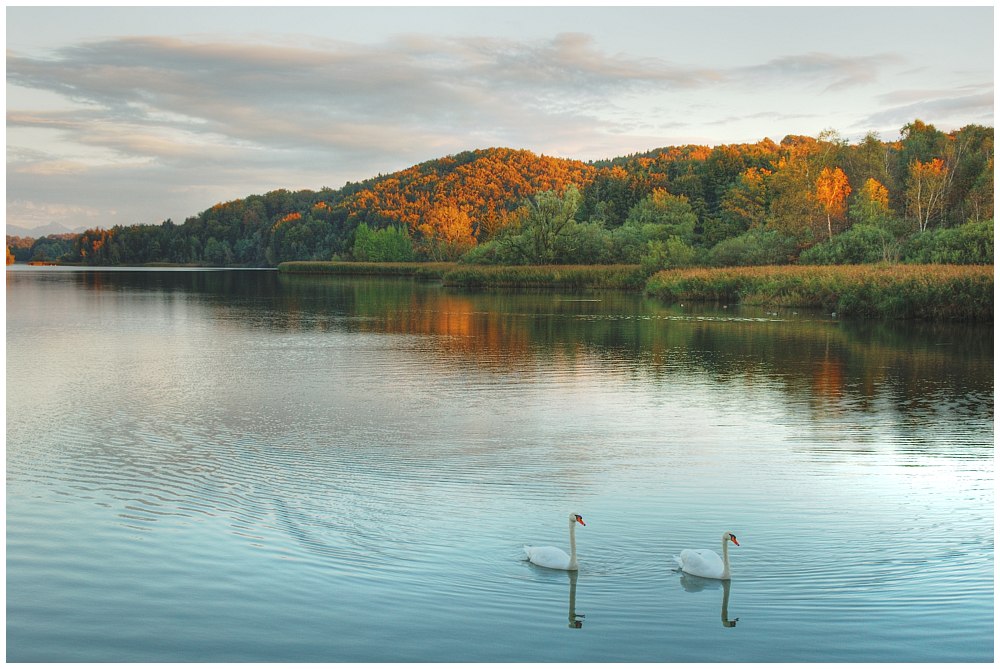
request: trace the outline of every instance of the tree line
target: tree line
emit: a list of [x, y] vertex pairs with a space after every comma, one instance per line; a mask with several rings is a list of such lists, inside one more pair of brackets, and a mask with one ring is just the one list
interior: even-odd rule
[[44, 253], [47, 259], [101, 265], [164, 263], [228, 266], [274, 266], [285, 260], [442, 261], [505, 264], [561, 264], [640, 263], [649, 270], [675, 266], [898, 262], [993, 263], [993, 128], [971, 124], [949, 134], [917, 119], [902, 128], [898, 139], [886, 142], [872, 132], [853, 145], [833, 131], [748, 144], [669, 147], [608, 160], [585, 163], [509, 149], [485, 149], [448, 156], [337, 189], [274, 191], [216, 205], [182, 222], [92, 229], [58, 244], [35, 239], [31, 248], [13, 247], [14, 257]]

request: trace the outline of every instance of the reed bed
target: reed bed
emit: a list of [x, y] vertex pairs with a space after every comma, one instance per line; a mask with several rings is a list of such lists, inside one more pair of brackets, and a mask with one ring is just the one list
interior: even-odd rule
[[669, 302], [686, 301], [708, 301], [824, 309], [848, 317], [993, 322], [993, 267], [978, 265], [852, 265], [848, 266], [773, 266], [711, 269], [705, 268], [661, 271], [650, 277], [646, 285], [647, 294]]
[[391, 276], [409, 276], [421, 279], [440, 279], [450, 270], [455, 267], [457, 263], [441, 262], [403, 262], [393, 263], [371, 262], [313, 261], [288, 261], [278, 264], [278, 271], [284, 273], [307, 274], [366, 275]]
[[443, 283], [447, 286], [502, 288], [550, 288], [576, 290], [589, 289], [612, 289], [641, 290], [647, 277], [639, 265], [540, 265], [524, 266], [458, 265], [443, 276]]

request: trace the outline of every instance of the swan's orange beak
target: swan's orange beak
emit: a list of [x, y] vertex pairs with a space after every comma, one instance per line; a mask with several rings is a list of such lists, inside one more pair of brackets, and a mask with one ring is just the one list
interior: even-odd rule
[[580, 524], [584, 526], [586, 526], [586, 524], [583, 520], [581, 516], [577, 515], [576, 516], [576, 521]]
[[735, 536], [734, 535], [730, 535], [730, 540], [737, 546], [739, 546], [740, 545]]

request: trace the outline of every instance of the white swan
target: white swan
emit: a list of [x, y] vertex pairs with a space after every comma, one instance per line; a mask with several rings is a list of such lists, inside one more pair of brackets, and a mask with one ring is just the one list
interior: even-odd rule
[[722, 547], [723, 555], [721, 559], [714, 551], [706, 549], [684, 549], [679, 556], [673, 556], [682, 571], [699, 577], [726, 580], [730, 579], [730, 568], [728, 552], [728, 544], [730, 540], [738, 547], [739, 543], [733, 533], [725, 532], [722, 536]]
[[524, 545], [524, 551], [529, 561], [540, 566], [555, 569], [574, 571], [578, 569], [575, 538], [575, 523], [586, 525], [581, 516], [574, 513], [569, 515], [569, 527], [571, 554], [567, 555], [562, 549], [553, 546], [535, 547]]

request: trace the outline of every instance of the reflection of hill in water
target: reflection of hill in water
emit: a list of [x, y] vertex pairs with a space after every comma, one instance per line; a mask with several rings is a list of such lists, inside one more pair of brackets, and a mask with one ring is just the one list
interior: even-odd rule
[[963, 325], [904, 322], [857, 322], [832, 320], [826, 315], [789, 312], [771, 317], [763, 310], [668, 306], [635, 294], [616, 292], [582, 294], [466, 292], [399, 278], [354, 278], [280, 275], [272, 271], [162, 272], [79, 272], [73, 278], [96, 290], [166, 292], [225, 311], [218, 321], [222, 327], [315, 331], [352, 331], [423, 336], [418, 348], [460, 364], [505, 373], [559, 365], [566, 370], [622, 376], [639, 375], [669, 382], [691, 375], [711, 374], [718, 381], [775, 387], [809, 402], [817, 413], [866, 411], [872, 403], [888, 401], [902, 414], [926, 415], [942, 409], [981, 417], [993, 414], [993, 325]]

